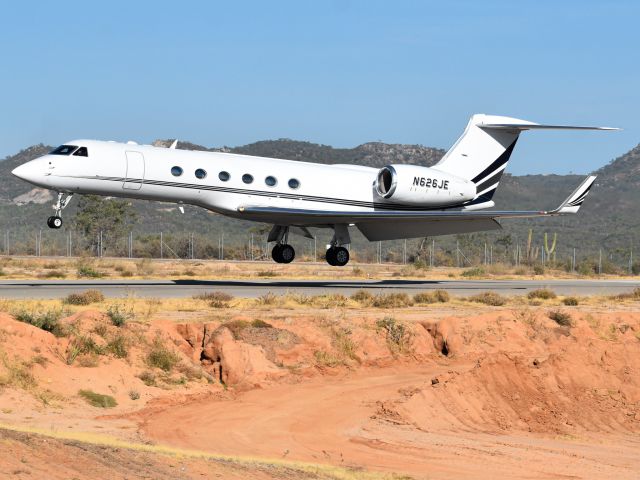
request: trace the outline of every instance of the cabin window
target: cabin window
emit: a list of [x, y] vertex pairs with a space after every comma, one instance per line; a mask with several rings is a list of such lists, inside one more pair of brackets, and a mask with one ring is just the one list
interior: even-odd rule
[[225, 182], [229, 180], [230, 179], [230, 175], [229, 173], [225, 171], [221, 171], [218, 176], [221, 181]]
[[203, 179], [207, 176], [207, 172], [203, 169], [196, 169], [195, 172], [195, 176], [199, 179]]
[[88, 157], [88, 151], [87, 147], [81, 147], [73, 153], [73, 156], [77, 156]]
[[177, 177], [182, 175], [183, 171], [183, 170], [181, 167], [177, 166], [173, 166], [171, 169], [171, 173], [172, 175]]
[[267, 176], [265, 179], [265, 184], [268, 186], [272, 187], [276, 185], [277, 183], [277, 181], [275, 177], [271, 176]]
[[300, 183], [297, 179], [293, 178], [288, 181], [288, 186], [292, 189], [298, 189], [300, 185]]
[[249, 174], [245, 174], [242, 176], [242, 180], [245, 184], [249, 184], [253, 182], [253, 176]]
[[61, 145], [49, 153], [52, 155], [65, 155], [65, 156], [69, 155], [79, 147], [72, 145]]

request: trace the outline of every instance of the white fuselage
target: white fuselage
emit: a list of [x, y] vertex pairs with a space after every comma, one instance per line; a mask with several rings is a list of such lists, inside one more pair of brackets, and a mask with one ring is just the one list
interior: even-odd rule
[[[404, 210], [432, 209], [459, 206], [475, 196], [475, 186], [464, 180], [450, 182], [446, 173], [424, 167], [418, 167], [434, 180], [411, 187], [412, 177], [406, 179], [405, 197], [414, 190], [419, 203], [395, 202], [382, 196], [376, 188], [378, 169], [354, 165], [329, 165], [216, 152], [178, 150], [144, 145], [86, 140], [74, 140], [67, 145], [86, 147], [89, 156], [61, 155], [48, 154], [17, 168], [14, 174], [36, 185], [61, 192], [105, 195], [197, 205], [226, 215], [248, 217], [238, 213], [242, 206], [260, 206], [291, 209], [338, 211]], [[207, 173], [199, 179], [195, 172], [200, 169]], [[173, 175], [174, 166], [182, 170], [180, 175]]]

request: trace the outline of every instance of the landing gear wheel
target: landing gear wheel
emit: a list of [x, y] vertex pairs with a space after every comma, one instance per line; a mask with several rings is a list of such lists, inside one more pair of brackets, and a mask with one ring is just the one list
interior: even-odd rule
[[292, 262], [295, 257], [295, 251], [293, 247], [287, 244], [276, 244], [272, 250], [272, 257], [275, 262], [279, 263], [283, 263], [287, 264]]
[[286, 264], [290, 263], [294, 260], [295, 256], [295, 252], [294, 248], [290, 245], [286, 244], [282, 244], [280, 254], [281, 262]]
[[338, 247], [332, 246], [326, 252], [326, 260], [329, 265], [334, 266], [345, 266], [349, 261], [349, 252], [346, 248], [342, 247]]
[[54, 229], [58, 229], [62, 227], [63, 222], [61, 217], [57, 216], [50, 216], [47, 220], [47, 224], [50, 228]]
[[344, 247], [336, 247], [333, 255], [335, 266], [345, 266], [349, 261], [350, 256], [348, 250]]
[[278, 244], [277, 244], [273, 247], [272, 252], [272, 259], [277, 263], [283, 263], [281, 259], [281, 249], [282, 245]]

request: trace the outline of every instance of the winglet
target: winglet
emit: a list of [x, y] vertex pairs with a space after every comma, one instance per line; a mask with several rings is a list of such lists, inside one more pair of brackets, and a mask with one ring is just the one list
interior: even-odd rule
[[178, 139], [175, 139], [169, 147], [169, 149], [176, 149], [178, 141]]
[[549, 212], [549, 214], [554, 214], [577, 213], [579, 209], [594, 183], [596, 176], [592, 175], [585, 179], [575, 191], [557, 208]]

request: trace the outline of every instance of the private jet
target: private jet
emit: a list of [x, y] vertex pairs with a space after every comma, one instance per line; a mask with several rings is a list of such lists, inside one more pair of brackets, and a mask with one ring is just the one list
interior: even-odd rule
[[431, 167], [403, 164], [392, 164], [380, 168], [343, 164], [321, 164], [218, 152], [179, 150], [176, 141], [168, 148], [109, 141], [76, 140], [63, 144], [47, 154], [17, 167], [11, 173], [32, 184], [58, 192], [55, 214], [47, 219], [49, 228], [58, 229], [62, 226], [62, 213], [74, 194], [91, 194], [176, 203], [194, 205], [231, 217], [274, 225], [268, 236], [268, 242], [276, 242], [271, 255], [277, 263], [290, 263], [295, 258], [295, 249], [287, 242], [291, 233], [313, 238], [308, 227], [328, 228], [334, 232], [326, 253], [326, 261], [332, 266], [344, 266], [349, 262], [350, 227], [356, 227], [369, 241], [375, 241], [487, 231], [501, 228], [500, 219], [554, 216], [577, 213], [594, 182], [596, 176], [588, 176], [566, 200], [551, 211], [505, 211], [489, 210], [494, 204], [493, 197], [521, 132], [527, 130], [564, 129], [585, 130], [618, 130], [614, 128], [539, 124], [509, 117], [475, 114], [471, 118], [461, 136], [439, 162]]

